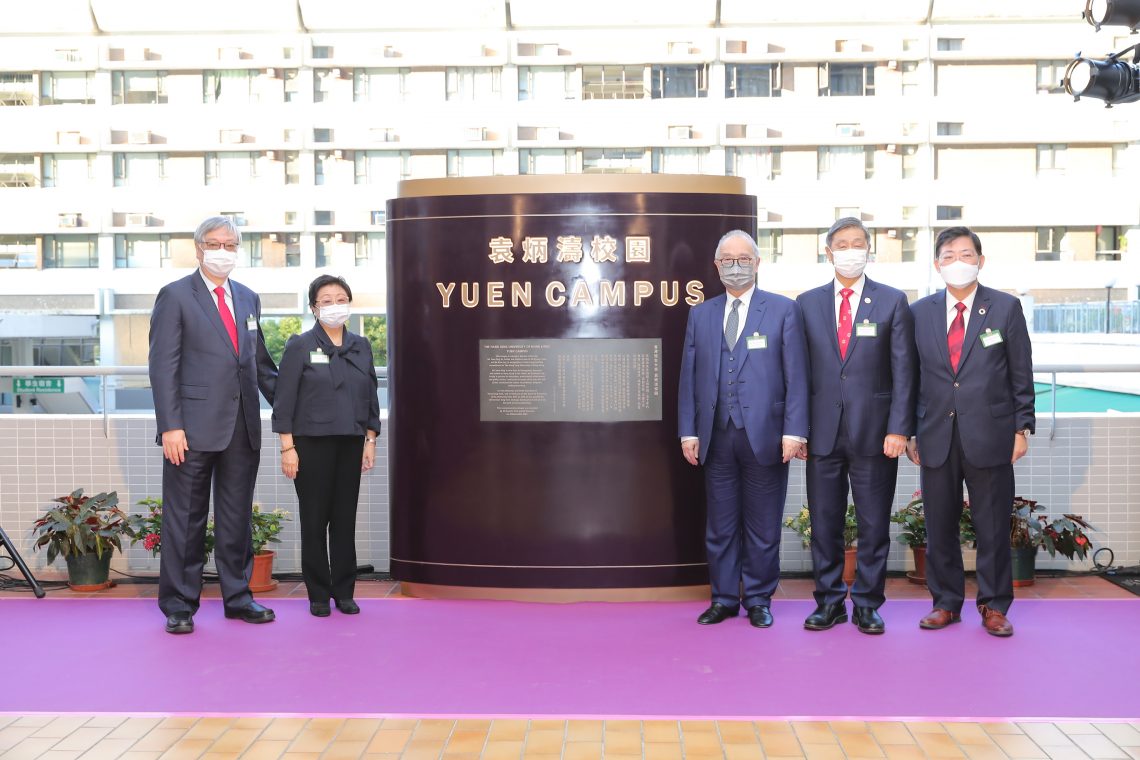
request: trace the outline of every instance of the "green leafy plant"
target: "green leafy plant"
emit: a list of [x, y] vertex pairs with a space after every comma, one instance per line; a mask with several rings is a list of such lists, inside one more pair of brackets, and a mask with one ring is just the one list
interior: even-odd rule
[[1069, 514], [1050, 519], [1047, 515], [1038, 514], [1042, 509], [1036, 501], [1015, 497], [1012, 507], [1010, 540], [1012, 548], [1028, 548], [1037, 549], [1044, 547], [1053, 558], [1059, 553], [1069, 559], [1077, 558], [1084, 560], [1092, 545], [1085, 530], [1097, 530], [1080, 516]]
[[[922, 491], [918, 490], [913, 493], [910, 501], [902, 508], [891, 514], [890, 521], [902, 526], [896, 539], [909, 547], [926, 546], [928, 533], [925, 524], [924, 501]], [[976, 541], [971, 513], [968, 501], [964, 501], [959, 523], [959, 544], [972, 546]]]
[[278, 536], [283, 529], [283, 521], [291, 519], [289, 513], [282, 509], [275, 509], [271, 511], [263, 511], [259, 504], [254, 503], [251, 517], [252, 539], [253, 554], [258, 554], [266, 550], [267, 543], [280, 543]]
[[33, 523], [32, 533], [36, 536], [33, 551], [47, 546], [47, 559], [50, 564], [59, 556], [94, 554], [101, 559], [105, 552], [122, 551], [121, 540], [123, 536], [131, 537], [132, 533], [126, 514], [119, 509], [117, 492], [103, 493], [86, 497], [82, 489], [78, 489], [69, 495], [54, 499], [55, 506], [48, 509], [46, 513]]
[[[783, 526], [792, 530], [800, 537], [802, 544], [806, 547], [810, 545], [811, 537], [810, 509], [805, 504], [797, 514], [784, 520]], [[846, 510], [843, 535], [845, 548], [850, 548], [856, 545], [858, 533], [855, 505], [850, 503]]]
[[[147, 509], [146, 514], [131, 514], [128, 519], [131, 529], [131, 545], [142, 542], [144, 548], [154, 557], [160, 556], [162, 543], [161, 537], [162, 525], [162, 498], [147, 497], [135, 503]], [[205, 546], [205, 557], [208, 562], [216, 542], [213, 520], [209, 520], [206, 527]]]

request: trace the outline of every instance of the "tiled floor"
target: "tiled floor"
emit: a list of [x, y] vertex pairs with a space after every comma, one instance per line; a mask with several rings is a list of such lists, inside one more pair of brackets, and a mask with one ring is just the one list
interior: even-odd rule
[[[293, 760], [368, 758], [395, 760], [627, 760], [680, 760], [684, 758], [847, 760], [949, 760], [955, 758], [974, 760], [1140, 760], [1140, 692], [1136, 722], [1128, 723], [977, 723], [764, 721], [508, 720], [156, 717], [104, 716], [0, 716], [0, 757], [4, 760], [98, 760], [118, 758], [137, 760], [199, 758], [204, 760], [285, 758]], [[1019, 598], [1134, 598], [1130, 593], [1097, 577], [1068, 576], [1039, 579], [1036, 585], [1016, 590]], [[398, 585], [389, 581], [359, 581], [356, 594], [359, 599], [399, 596]], [[121, 583], [99, 595], [110, 597], [155, 597], [154, 583]], [[924, 588], [897, 577], [888, 581], [888, 599], [928, 598]], [[810, 579], [788, 578], [781, 580], [780, 597], [799, 599], [811, 597]], [[305, 595], [302, 584], [284, 581], [274, 592], [258, 595], [261, 600]], [[21, 596], [27, 592], [0, 592], [0, 599]], [[75, 593], [52, 588], [51, 596], [66, 596]], [[216, 586], [210, 584], [206, 596], [216, 596]]]

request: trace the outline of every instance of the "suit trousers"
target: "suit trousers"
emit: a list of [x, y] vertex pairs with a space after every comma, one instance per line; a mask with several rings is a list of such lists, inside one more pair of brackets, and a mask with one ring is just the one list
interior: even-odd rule
[[884, 603], [887, 562], [890, 546], [890, 514], [896, 488], [898, 461], [880, 453], [870, 456], [854, 454], [844, 414], [840, 419], [835, 445], [828, 455], [809, 455], [806, 469], [806, 483], [812, 535], [810, 544], [816, 588], [814, 594], [817, 604], [830, 604], [844, 601], [848, 589], [842, 578], [845, 551], [844, 531], [849, 489], [855, 508], [858, 531], [856, 580], [851, 591], [852, 601], [856, 606], [878, 608]]
[[742, 599], [745, 608], [769, 604], [779, 581], [780, 524], [786, 496], [788, 477], [788, 464], [762, 465], [757, 462], [745, 430], [736, 427], [730, 422], [727, 427], [714, 429], [704, 467], [707, 503], [706, 544], [713, 601], [735, 608]]
[[959, 613], [964, 603], [965, 581], [960, 540], [959, 524], [963, 503], [963, 479], [969, 492], [971, 513], [977, 538], [977, 603], [1006, 613], [1013, 600], [1010, 536], [1012, 504], [1014, 495], [1014, 471], [1011, 463], [985, 468], [974, 467], [965, 459], [956, 421], [954, 421], [948, 458], [941, 467], [921, 467], [924, 512], [928, 536], [926, 563], [927, 584], [935, 607]]
[[360, 435], [339, 436], [293, 436], [299, 459], [299, 468], [294, 483], [298, 498], [300, 518], [302, 575], [310, 601], [327, 602], [331, 599], [344, 601], [353, 599], [357, 567], [355, 541], [357, 511], [364, 440]]
[[160, 609], [167, 615], [177, 612], [195, 613], [199, 606], [205, 555], [205, 536], [212, 486], [215, 533], [214, 561], [218, 572], [223, 600], [226, 608], [241, 608], [253, 600], [247, 584], [252, 571], [251, 516], [254, 488], [261, 450], [251, 448], [244, 416], [239, 409], [231, 438], [225, 450], [208, 452], [189, 449], [181, 466], [174, 465], [164, 458], [162, 492], [163, 502], [159, 600]]

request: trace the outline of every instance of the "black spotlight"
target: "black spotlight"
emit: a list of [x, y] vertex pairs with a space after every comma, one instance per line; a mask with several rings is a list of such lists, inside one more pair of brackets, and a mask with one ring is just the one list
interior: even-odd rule
[[1118, 103], [1127, 103], [1140, 100], [1140, 71], [1135, 64], [1120, 60], [1120, 56], [1132, 51], [1134, 61], [1137, 45], [1122, 51], [1111, 55], [1103, 61], [1086, 58], [1079, 55], [1071, 62], [1066, 69], [1063, 82], [1066, 92], [1078, 100], [1083, 96], [1106, 101], [1106, 108]]
[[1094, 26], [1098, 32], [1102, 26], [1127, 26], [1134, 34], [1140, 24], [1140, 0], [1086, 0], [1085, 10], [1082, 15], [1090, 25]]

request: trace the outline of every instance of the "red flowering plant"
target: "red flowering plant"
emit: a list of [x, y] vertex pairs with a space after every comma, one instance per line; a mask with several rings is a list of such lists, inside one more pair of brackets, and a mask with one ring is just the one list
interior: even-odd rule
[[1041, 509], [1036, 501], [1015, 497], [1012, 508], [1011, 523], [1011, 546], [1015, 548], [1045, 548], [1052, 557], [1059, 553], [1069, 559], [1085, 559], [1091, 547], [1091, 542], [1085, 530], [1097, 530], [1079, 515], [1065, 514], [1061, 517], [1051, 519], [1045, 515], [1037, 514]]
[[[137, 501], [137, 505], [147, 508], [146, 514], [134, 514], [129, 517], [132, 544], [142, 543], [144, 549], [150, 552], [151, 556], [160, 556], [162, 543], [161, 535], [162, 527], [162, 500], [150, 497]], [[205, 555], [207, 562], [211, 555], [215, 544], [214, 525], [212, 520], [207, 523], [205, 546]]]

